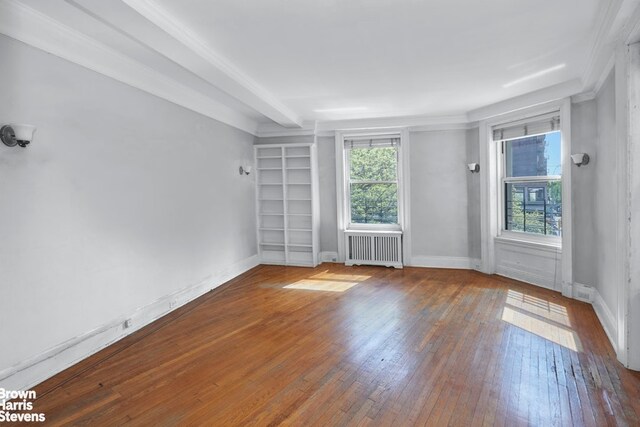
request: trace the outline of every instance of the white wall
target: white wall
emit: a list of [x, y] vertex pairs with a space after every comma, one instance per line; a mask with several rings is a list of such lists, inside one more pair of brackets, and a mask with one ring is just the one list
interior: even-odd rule
[[573, 251], [573, 268], [574, 282], [589, 286], [595, 286], [598, 257], [598, 246], [595, 233], [596, 225], [595, 221], [596, 201], [596, 172], [598, 159], [596, 151], [598, 143], [597, 126], [597, 107], [595, 100], [572, 104], [572, 153], [588, 153], [590, 157], [590, 164], [582, 167], [572, 166], [572, 189]]
[[616, 235], [616, 212], [617, 198], [616, 151], [615, 147], [616, 141], [615, 92], [614, 74], [613, 71], [606, 80], [596, 97], [597, 115], [596, 119], [597, 131], [597, 142], [594, 153], [594, 162], [590, 165], [594, 178], [595, 203], [594, 215], [595, 258], [593, 263], [595, 267], [594, 283], [585, 283], [595, 286], [608, 308], [614, 312], [617, 305], [617, 292], [615, 280], [616, 274], [616, 247], [618, 243]]
[[[429, 132], [410, 132], [411, 156], [410, 162], [412, 239], [413, 265], [471, 267], [469, 257], [480, 258], [479, 180], [466, 169], [466, 164], [477, 160], [478, 128], [468, 130], [460, 130]], [[320, 232], [320, 248], [325, 254], [338, 252], [335, 143], [335, 137], [317, 137], [319, 166], [321, 223]], [[297, 137], [259, 138], [257, 143], [280, 143], [293, 142]], [[468, 188], [474, 188], [475, 194], [469, 199], [474, 204], [467, 206]]]
[[[479, 260], [481, 257], [481, 203], [480, 198], [481, 188], [480, 173], [467, 173], [468, 214], [468, 229], [469, 257], [473, 260]], [[467, 163], [480, 163], [479, 142], [479, 128], [475, 127], [466, 131], [467, 157]], [[480, 268], [478, 263], [474, 268]]]
[[320, 208], [320, 242], [321, 252], [335, 254], [338, 252], [337, 231], [337, 209], [336, 186], [335, 137], [318, 137], [317, 141], [318, 145], [319, 178]]
[[469, 267], [469, 261], [468, 174], [467, 130], [451, 130], [449, 131], [415, 132], [410, 133], [411, 145], [411, 210], [412, 232], [412, 260], [414, 265], [438, 265], [438, 259], [442, 259], [442, 265], [449, 262], [453, 267], [457, 262]]
[[25, 122], [37, 126], [34, 142], [27, 149], [0, 146], [0, 278], [0, 321], [3, 345], [0, 354], [0, 374], [66, 341], [103, 326], [171, 293], [205, 282], [213, 283], [219, 275], [256, 254], [253, 177], [239, 176], [237, 166], [252, 158], [252, 136], [90, 71], [2, 36], [0, 50], [8, 60], [0, 62], [0, 80], [6, 83], [0, 95], [0, 122]]

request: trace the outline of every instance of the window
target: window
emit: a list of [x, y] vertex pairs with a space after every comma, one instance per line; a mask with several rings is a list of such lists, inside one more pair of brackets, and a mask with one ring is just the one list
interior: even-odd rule
[[399, 228], [399, 175], [398, 166], [400, 137], [378, 136], [371, 139], [345, 139], [346, 181], [346, 196], [349, 226], [372, 226], [378, 228]]
[[494, 140], [501, 141], [502, 171], [503, 231], [560, 237], [562, 233], [562, 194], [561, 133], [559, 129], [559, 116], [557, 113], [522, 123], [494, 129]]

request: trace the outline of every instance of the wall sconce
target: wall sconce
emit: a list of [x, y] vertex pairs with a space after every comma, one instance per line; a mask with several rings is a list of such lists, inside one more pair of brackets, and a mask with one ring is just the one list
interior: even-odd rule
[[240, 166], [239, 169], [239, 174], [241, 175], [246, 174], [244, 175], [249, 175], [251, 172], [252, 168], [250, 165], [246, 165], [244, 166]]
[[0, 128], [0, 138], [5, 145], [11, 147], [18, 145], [23, 148], [27, 146], [32, 140], [36, 127], [34, 126], [22, 124], [11, 124], [9, 125], [5, 125]]
[[590, 159], [589, 155], [585, 153], [579, 153], [575, 154], [572, 154], [571, 157], [572, 161], [575, 165], [579, 167], [583, 165], [587, 165], [589, 163]]
[[470, 163], [466, 165], [471, 173], [475, 173], [479, 172], [480, 168], [480, 165], [477, 163]]

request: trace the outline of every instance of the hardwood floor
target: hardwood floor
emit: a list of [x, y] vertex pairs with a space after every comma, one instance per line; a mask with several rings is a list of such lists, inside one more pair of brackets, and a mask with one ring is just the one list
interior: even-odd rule
[[368, 425], [593, 425], [640, 425], [640, 375], [620, 366], [591, 306], [520, 282], [470, 271], [408, 268], [401, 270], [324, 264], [314, 269], [260, 266], [38, 386], [34, 412], [45, 412], [49, 424], [106, 425]]

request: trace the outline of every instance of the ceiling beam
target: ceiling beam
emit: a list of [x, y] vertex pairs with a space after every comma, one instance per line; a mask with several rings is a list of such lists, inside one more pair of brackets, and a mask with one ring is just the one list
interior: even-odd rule
[[302, 120], [296, 113], [283, 104], [272, 94], [217, 53], [203, 40], [154, 2], [149, 0], [123, 0], [123, 4], [117, 5], [118, 2], [106, 2], [102, 0], [74, 0], [67, 3], [79, 5], [86, 11], [91, 11], [93, 17], [99, 19], [133, 39], [160, 54], [196, 75], [208, 83], [227, 93], [268, 118], [285, 127], [301, 128]]
[[15, 0], [0, 1], [0, 33], [79, 65], [166, 100], [234, 127], [255, 135], [257, 131], [258, 123], [226, 105], [159, 73], [155, 70], [137, 62], [100, 42], [61, 23]]

